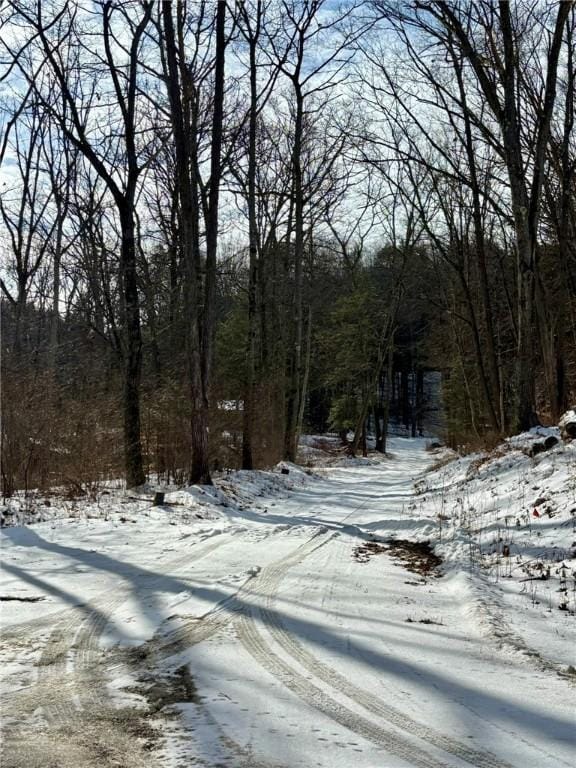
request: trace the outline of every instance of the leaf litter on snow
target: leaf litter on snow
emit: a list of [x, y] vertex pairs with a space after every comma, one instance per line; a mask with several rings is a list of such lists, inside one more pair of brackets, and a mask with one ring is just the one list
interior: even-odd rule
[[426, 578], [441, 576], [439, 569], [442, 563], [442, 559], [434, 550], [429, 541], [414, 541], [403, 539], [390, 538], [382, 542], [376, 540], [357, 545], [353, 548], [353, 558], [360, 563], [368, 563], [372, 556], [382, 554], [387, 554], [410, 572], [422, 576], [423, 581], [414, 583], [426, 583]]

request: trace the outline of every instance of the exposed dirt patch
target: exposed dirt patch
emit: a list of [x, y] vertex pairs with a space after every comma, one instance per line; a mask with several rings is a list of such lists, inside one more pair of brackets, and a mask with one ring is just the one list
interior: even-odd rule
[[55, 722], [48, 725], [38, 723], [33, 729], [25, 728], [6, 729], [3, 735], [1, 763], [3, 768], [90, 768], [152, 768], [157, 765], [154, 754], [162, 739], [161, 729], [153, 726], [148, 714], [128, 708], [104, 708], [96, 711], [78, 713], [73, 722]]
[[137, 692], [145, 696], [152, 714], [159, 712], [168, 706], [180, 703], [200, 703], [196, 686], [187, 666], [183, 665], [171, 674], [167, 674], [162, 677], [156, 677], [151, 685], [144, 690], [138, 688]]
[[[45, 676], [36, 685], [32, 684], [29, 692], [23, 691], [22, 700], [15, 696], [15, 706], [3, 716], [0, 761], [2, 768], [123, 768], [155, 768], [158, 764], [158, 751], [164, 743], [163, 726], [167, 721], [179, 717], [175, 705], [181, 702], [198, 702], [196, 687], [187, 667], [183, 666], [175, 670], [156, 669], [144, 649], [114, 650], [108, 652], [108, 664], [127, 667], [136, 684], [120, 689], [126, 693], [138, 695], [135, 705], [121, 703], [117, 704], [106, 696], [106, 671], [99, 666], [105, 659], [99, 656], [76, 669], [61, 681], [57, 674]], [[66, 656], [66, 644], [58, 645], [54, 652], [44, 658], [42, 669], [58, 663]], [[80, 697], [81, 709], [71, 698], [76, 693]], [[54, 686], [54, 696], [50, 696], [50, 686]]]
[[[402, 539], [389, 539], [384, 542], [370, 541], [356, 546], [353, 551], [353, 558], [360, 563], [367, 563], [374, 555], [388, 554], [395, 560], [400, 562], [407, 570], [423, 577], [424, 581], [432, 577], [437, 578], [442, 574], [438, 571], [442, 563], [442, 558], [435, 553], [429, 541], [418, 542]], [[417, 584], [422, 582], [413, 582]]]

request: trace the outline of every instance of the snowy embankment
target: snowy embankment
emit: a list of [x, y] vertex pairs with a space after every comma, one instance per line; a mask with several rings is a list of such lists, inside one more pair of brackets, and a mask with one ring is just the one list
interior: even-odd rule
[[239, 472], [220, 477], [212, 488], [168, 489], [163, 507], [152, 507], [150, 488], [137, 494], [106, 488], [93, 499], [32, 498], [4, 509], [5, 521], [35, 523], [3, 527], [2, 620], [3, 768], [177, 768], [186, 765], [275, 768], [375, 768], [565, 768], [572, 765], [574, 745], [574, 687], [570, 670], [574, 621], [572, 583], [561, 572], [572, 568], [575, 444], [566, 443], [530, 458], [520, 451], [536, 438], [525, 435], [490, 456], [467, 456], [427, 472], [438, 457], [426, 450], [425, 440], [390, 439], [388, 456], [353, 460], [339, 454], [334, 440], [309, 437], [302, 452], [311, 469], [282, 464], [272, 472]]
[[[419, 494], [413, 503], [423, 516], [432, 516], [438, 525], [436, 550], [445, 560], [445, 570], [462, 594], [463, 603], [487, 636], [498, 639], [501, 645], [533, 657], [534, 663], [576, 678], [574, 641], [576, 625], [576, 442], [560, 440], [560, 428], [536, 428], [530, 432], [510, 438], [492, 452], [476, 454], [452, 460], [448, 452], [444, 452], [439, 468], [426, 474], [417, 484]], [[542, 451], [546, 439], [550, 448]]]

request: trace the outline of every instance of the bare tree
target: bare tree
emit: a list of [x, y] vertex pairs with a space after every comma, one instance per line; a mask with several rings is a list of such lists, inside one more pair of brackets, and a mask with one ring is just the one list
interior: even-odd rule
[[53, 234], [58, 226], [58, 220], [51, 215], [55, 190], [46, 184], [42, 169], [42, 153], [47, 141], [48, 126], [45, 111], [37, 100], [29, 99], [24, 110], [20, 111], [19, 120], [12, 128], [10, 140], [11, 149], [17, 171], [13, 176], [9, 187], [4, 189], [0, 199], [0, 216], [8, 238], [6, 245], [12, 252], [13, 276], [9, 282], [0, 278], [0, 284], [3, 294], [15, 308], [14, 350], [17, 356], [21, 349], [22, 324], [33, 280], [47, 256]]
[[522, 120], [519, 103], [522, 61], [518, 26], [521, 22], [521, 7], [514, 12], [508, 2], [491, 2], [477, 6], [465, 6], [444, 2], [416, 2], [413, 16], [405, 20], [430, 34], [444, 46], [456, 48], [473, 70], [478, 86], [490, 109], [500, 131], [503, 158], [507, 169], [518, 256], [517, 379], [517, 401], [513, 421], [515, 426], [524, 430], [536, 423], [534, 384], [533, 351], [531, 332], [535, 319], [534, 296], [538, 272], [538, 227], [541, 208], [544, 166], [556, 96], [559, 60], [564, 30], [573, 2], [559, 3], [551, 21], [550, 44], [542, 53], [546, 58], [546, 74], [541, 103], [533, 120], [534, 137], [528, 148], [531, 174], [527, 177], [522, 132]]
[[[121, 265], [123, 292], [124, 414], [124, 445], [127, 485], [135, 487], [145, 480], [140, 433], [140, 391], [142, 344], [136, 266], [137, 254], [134, 212], [138, 180], [142, 171], [137, 137], [140, 133], [138, 103], [138, 75], [143, 38], [151, 19], [153, 5], [150, 1], [141, 3], [137, 20], [128, 8], [104, 1], [100, 7], [102, 53], [95, 51], [93, 62], [81, 62], [80, 56], [87, 57], [81, 30], [81, 8], [65, 5], [15, 2], [10, 3], [21, 24], [37, 46], [51, 75], [51, 87], [58, 89], [58, 100], [53, 100], [51, 94], [35, 77], [35, 72], [24, 65], [22, 57], [15, 60], [19, 71], [69, 142], [84, 156], [104, 182], [117, 208], [121, 229]], [[99, 133], [94, 123], [103, 117], [111, 122], [109, 133], [105, 128]], [[119, 25], [129, 41], [127, 47], [119, 38]]]
[[260, 116], [268, 101], [278, 77], [280, 65], [289, 52], [286, 50], [279, 63], [266, 68], [265, 78], [260, 77], [265, 62], [259, 61], [262, 57], [262, 48], [277, 32], [271, 28], [268, 20], [270, 3], [258, 0], [254, 2], [240, 2], [237, 8], [237, 23], [240, 35], [248, 50], [249, 99], [248, 114], [248, 139], [246, 179], [240, 179], [246, 195], [248, 212], [249, 265], [248, 280], [247, 380], [244, 394], [242, 460], [243, 469], [252, 469], [254, 465], [255, 409], [258, 349], [258, 305], [263, 306], [260, 297], [262, 293], [262, 233], [258, 224], [257, 173], [257, 136]]
[[[321, 17], [320, 12], [325, 4], [324, 0], [282, 0], [283, 35], [278, 38], [290, 44], [272, 41], [276, 60], [282, 73], [291, 85], [293, 105], [293, 121], [291, 154], [292, 192], [287, 231], [287, 241], [293, 256], [294, 272], [287, 379], [285, 443], [285, 457], [293, 462], [296, 458], [298, 439], [298, 420], [301, 408], [305, 358], [303, 348], [304, 318], [303, 292], [305, 233], [305, 194], [304, 171], [305, 131], [311, 114], [329, 103], [329, 92], [347, 78], [347, 67], [353, 56], [352, 44], [366, 27], [359, 25], [345, 29], [346, 23], [353, 19], [357, 4], [349, 4], [338, 13], [328, 13]], [[332, 43], [331, 52], [323, 57], [312, 56], [308, 62], [309, 52], [320, 40], [330, 38]], [[285, 50], [289, 50], [289, 55], [285, 58]]]
[[[191, 410], [192, 467], [189, 478], [191, 483], [211, 483], [208, 448], [209, 394], [213, 353], [214, 313], [218, 235], [219, 194], [222, 171], [223, 120], [225, 90], [226, 2], [217, 2], [215, 16], [207, 22], [213, 24], [214, 36], [213, 61], [201, 63], [205, 70], [202, 77], [213, 71], [212, 119], [210, 129], [210, 170], [207, 193], [202, 206], [199, 189], [201, 182], [198, 148], [199, 103], [200, 83], [194, 81], [194, 73], [198, 77], [200, 72], [196, 61], [189, 62], [186, 47], [187, 16], [185, 2], [163, 2], [161, 21], [161, 45], [167, 73], [166, 78], [175, 151], [176, 192], [178, 201], [179, 232], [185, 273], [185, 312], [187, 316], [187, 348]], [[202, 2], [195, 18], [195, 57], [200, 57], [199, 42], [205, 32], [207, 4]], [[200, 250], [200, 212], [204, 213], [206, 254], [203, 262]]]

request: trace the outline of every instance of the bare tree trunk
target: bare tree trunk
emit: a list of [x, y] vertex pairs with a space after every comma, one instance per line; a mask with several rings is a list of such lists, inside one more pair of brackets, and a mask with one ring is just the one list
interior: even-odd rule
[[218, 0], [215, 21], [215, 64], [211, 134], [210, 163], [210, 178], [207, 214], [205, 218], [206, 230], [206, 255], [204, 289], [204, 307], [201, 328], [201, 398], [195, 400], [193, 414], [197, 421], [192, 431], [193, 446], [193, 460], [190, 481], [193, 483], [212, 484], [209, 468], [208, 439], [210, 381], [213, 359], [216, 277], [216, 262], [218, 245], [219, 197], [222, 172], [222, 163], [221, 159], [223, 134], [224, 89], [226, 40], [225, 36], [226, 4], [225, 0]]
[[424, 398], [424, 372], [422, 368], [418, 368], [416, 374], [416, 409], [415, 413], [416, 417], [416, 424], [418, 435], [421, 436], [423, 431]]
[[215, 23], [216, 38], [209, 194], [205, 214], [206, 236], [206, 255], [203, 291], [201, 274], [202, 270], [199, 246], [199, 207], [197, 142], [198, 108], [194, 84], [187, 66], [184, 35], [185, 9], [181, 1], [176, 4], [177, 20], [177, 35], [175, 35], [171, 1], [162, 3], [163, 35], [167, 72], [167, 81], [176, 154], [176, 170], [179, 207], [180, 241], [185, 271], [184, 292], [185, 311], [188, 318], [186, 342], [191, 415], [190, 436], [192, 457], [189, 478], [191, 484], [211, 484], [209, 453], [209, 392], [213, 353], [214, 313], [218, 235], [219, 190], [222, 171], [221, 160], [224, 94], [225, 35], [226, 3], [221, 0], [217, 3]]
[[145, 480], [140, 435], [141, 420], [140, 415], [140, 391], [142, 356], [142, 345], [136, 266], [135, 228], [132, 208], [129, 203], [126, 207], [120, 210], [121, 232], [121, 261], [123, 280], [123, 296], [125, 319], [124, 380], [124, 444], [127, 487], [133, 487], [143, 484]]
[[382, 431], [382, 446], [381, 450], [385, 455], [387, 448], [387, 438], [390, 413], [390, 407], [394, 392], [393, 381], [394, 340], [393, 338], [388, 353], [388, 359], [386, 375], [387, 377], [387, 390], [384, 408]]
[[60, 297], [60, 284], [61, 280], [60, 273], [62, 254], [64, 217], [59, 192], [55, 189], [56, 203], [56, 214], [57, 218], [54, 249], [53, 250], [52, 283], [52, 304], [50, 322], [49, 349], [48, 350], [48, 367], [54, 380], [56, 371], [59, 340], [59, 333], [60, 317], [59, 313]]
[[[467, 104], [465, 85], [463, 79], [461, 62], [454, 54], [453, 61], [457, 76], [465, 128], [465, 146], [470, 174], [470, 188], [472, 193], [475, 242], [479, 281], [482, 313], [486, 329], [486, 347], [488, 366], [488, 381], [483, 385], [493, 428], [499, 433], [503, 433], [503, 425], [499, 420], [496, 405], [500, 390], [499, 370], [496, 348], [492, 309], [486, 259], [486, 249], [480, 192], [470, 115]], [[481, 375], [485, 380], [484, 365], [480, 357]], [[477, 354], [482, 355], [482, 349], [477, 347]]]
[[375, 450], [379, 452], [383, 452], [383, 440], [381, 422], [381, 416], [382, 410], [380, 402], [374, 404], [373, 410], [373, 414], [375, 423]]
[[469, 284], [462, 269], [457, 269], [458, 275], [462, 287], [466, 302], [477, 364], [478, 374], [492, 429], [496, 432], [500, 432], [500, 427], [495, 404], [491, 389], [489, 376], [487, 376], [484, 361], [483, 350], [475, 307]]
[[302, 176], [303, 96], [299, 82], [294, 81], [296, 109], [292, 158], [294, 214], [294, 280], [292, 334], [288, 383], [285, 440], [285, 458], [290, 461], [295, 461], [297, 448], [297, 426], [301, 394], [301, 382], [303, 319], [302, 307], [303, 295], [304, 217], [304, 206]]
[[401, 397], [402, 421], [405, 428], [408, 429], [410, 424], [410, 407], [409, 384], [409, 375], [407, 370], [404, 367], [401, 371]]
[[249, 39], [250, 75], [250, 104], [249, 127], [248, 168], [248, 208], [249, 230], [249, 269], [248, 304], [247, 370], [244, 397], [242, 459], [242, 469], [252, 470], [254, 465], [253, 446], [255, 428], [255, 411], [256, 351], [257, 342], [258, 318], [257, 294], [260, 271], [258, 261], [258, 237], [256, 187], [256, 135], [258, 111], [258, 101], [256, 55], [260, 18], [260, 5], [259, 5], [256, 31]]
[[301, 389], [300, 404], [297, 423], [296, 446], [298, 445], [299, 437], [301, 433], [303, 424], [306, 399], [310, 368], [311, 351], [312, 341], [312, 308], [308, 305], [307, 319], [306, 342], [306, 353], [304, 359], [304, 366]]

